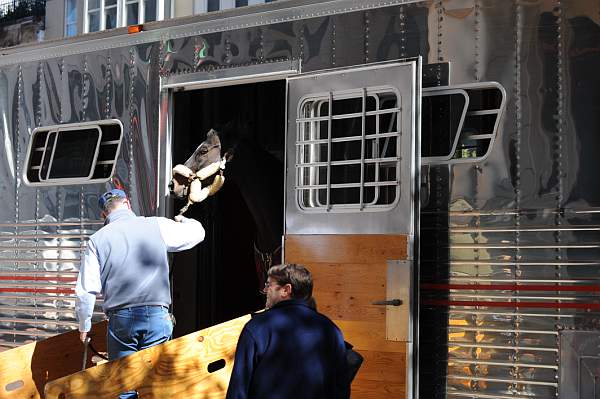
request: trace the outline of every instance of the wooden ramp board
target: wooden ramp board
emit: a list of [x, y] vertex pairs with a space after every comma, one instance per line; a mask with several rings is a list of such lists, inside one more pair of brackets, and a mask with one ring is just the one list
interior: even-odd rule
[[[78, 331], [71, 331], [41, 341], [28, 344], [9, 350], [0, 353], [0, 399], [42, 398], [45, 384], [50, 381], [66, 376], [81, 370], [83, 360], [84, 346], [80, 340]], [[93, 324], [90, 334], [94, 348], [99, 351], [106, 351], [106, 335], [107, 321]], [[86, 367], [93, 366], [91, 359], [93, 354], [89, 350]]]
[[45, 389], [46, 399], [115, 398], [119, 393], [131, 390], [137, 390], [141, 398], [224, 398], [232, 369], [236, 345], [243, 326], [250, 320], [250, 314], [212, 327], [193, 333], [114, 361], [106, 363], [48, 383]]

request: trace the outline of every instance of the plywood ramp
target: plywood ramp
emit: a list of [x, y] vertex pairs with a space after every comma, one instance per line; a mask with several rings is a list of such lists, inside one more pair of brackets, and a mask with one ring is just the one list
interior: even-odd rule
[[[250, 320], [250, 314], [242, 317], [193, 333], [114, 361], [102, 364], [87, 370], [47, 383], [45, 391], [47, 399], [108, 398], [114, 399], [119, 393], [130, 390], [137, 390], [141, 398], [224, 398], [232, 369], [236, 345], [243, 326]], [[217, 370], [212, 372], [214, 366]]]
[[[82, 369], [84, 347], [80, 340], [78, 331], [71, 331], [41, 341], [28, 344], [0, 353], [0, 399], [42, 398], [45, 384], [50, 381], [72, 374]], [[106, 334], [107, 322], [93, 324], [90, 334], [95, 349], [102, 352], [106, 350]], [[94, 366], [91, 362], [92, 354], [90, 351], [86, 367]]]
[[352, 398], [373, 399], [405, 398], [406, 394], [407, 346], [406, 342], [386, 341], [386, 306], [371, 305], [373, 301], [386, 299], [386, 277], [388, 260], [406, 260], [408, 239], [403, 235], [288, 235], [285, 240], [285, 262], [305, 264], [314, 276], [314, 296], [317, 302], [318, 310], [332, 319], [341, 329], [346, 340], [355, 346], [356, 350], [364, 356], [364, 362], [352, 385]]

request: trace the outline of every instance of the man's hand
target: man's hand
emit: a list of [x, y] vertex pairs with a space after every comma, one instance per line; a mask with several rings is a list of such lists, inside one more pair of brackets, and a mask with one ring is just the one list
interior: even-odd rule
[[87, 332], [80, 332], [80, 339], [82, 343], [86, 343], [87, 336]]
[[183, 222], [184, 218], [182, 215], [176, 215], [175, 217], [174, 215], [174, 220], [177, 222]]

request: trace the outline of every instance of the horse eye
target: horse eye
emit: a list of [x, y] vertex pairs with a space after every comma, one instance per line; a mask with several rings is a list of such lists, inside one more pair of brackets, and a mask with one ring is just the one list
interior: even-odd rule
[[201, 148], [200, 152], [203, 154], [206, 154], [208, 151], [208, 149], [206, 148]]

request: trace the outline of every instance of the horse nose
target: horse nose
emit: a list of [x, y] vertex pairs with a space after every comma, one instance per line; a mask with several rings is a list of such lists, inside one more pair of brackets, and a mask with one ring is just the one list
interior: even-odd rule
[[174, 182], [172, 179], [169, 183], [168, 188], [169, 188], [169, 192], [172, 194], [174, 194]]

